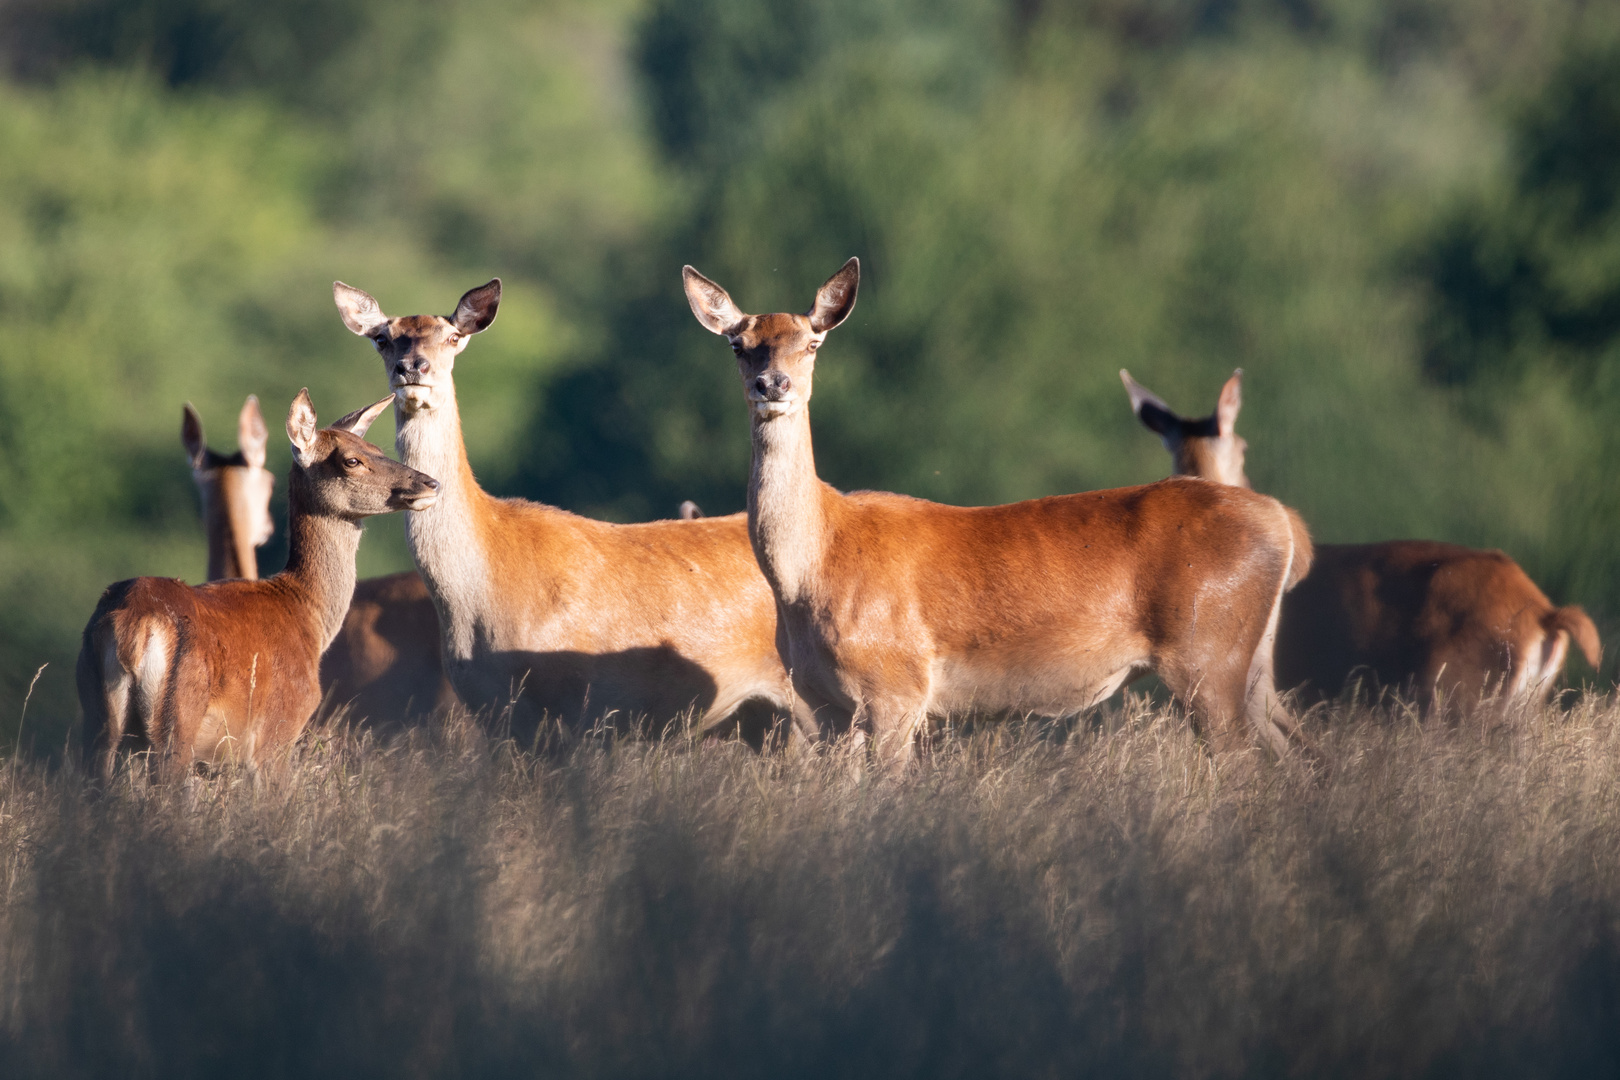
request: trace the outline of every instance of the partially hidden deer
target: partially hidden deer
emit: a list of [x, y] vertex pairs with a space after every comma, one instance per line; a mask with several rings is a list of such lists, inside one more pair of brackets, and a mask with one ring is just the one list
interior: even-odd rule
[[1300, 519], [1274, 499], [1190, 479], [968, 509], [882, 492], [841, 493], [817, 477], [808, 409], [818, 349], [855, 306], [860, 264], [853, 257], [819, 289], [807, 314], [747, 315], [725, 290], [688, 265], [683, 271], [686, 296], [699, 323], [732, 344], [752, 418], [752, 460], [747, 499], [749, 538], [778, 608], [783, 659], [803, 700], [833, 727], [867, 739], [880, 762], [902, 764], [913, 755], [916, 738], [933, 718], [967, 714], [1070, 715], [1102, 702], [1132, 678], [1151, 670], [1185, 703], [1208, 746], [1223, 757], [1260, 745], [1281, 757], [1307, 747], [1272, 689], [1271, 650], [1281, 596], [1311, 565], [1311, 543]]
[[269, 506], [274, 487], [274, 476], [265, 467], [268, 433], [255, 395], [247, 396], [238, 416], [238, 451], [231, 456], [220, 453], [207, 446], [201, 418], [189, 402], [183, 406], [182, 440], [200, 497], [208, 545], [207, 581], [229, 578], [258, 579], [256, 550], [275, 534]]
[[367, 426], [390, 405], [391, 396], [320, 430], [306, 389], [291, 403], [286, 426], [294, 457], [289, 479], [289, 552], [286, 570], [265, 580], [227, 579], [193, 587], [175, 579], [142, 577], [109, 586], [86, 627], [77, 666], [78, 691], [85, 718], [84, 750], [88, 766], [106, 776], [113, 771], [119, 751], [150, 752], [160, 775], [227, 761], [257, 763], [296, 740], [321, 702], [319, 657], [337, 633], [354, 592], [356, 556], [365, 516], [401, 510], [424, 511], [436, 498], [437, 481], [390, 459], [362, 438]]
[[[1427, 540], [1398, 540], [1372, 544], [1318, 544], [1312, 573], [1284, 599], [1276, 655], [1277, 681], [1284, 688], [1300, 687], [1309, 698], [1334, 698], [1356, 674], [1366, 674], [1381, 686], [1410, 691], [1420, 706], [1428, 709], [1438, 696], [1468, 707], [1488, 693], [1500, 692], [1511, 698], [1547, 698], [1564, 666], [1571, 638], [1594, 668], [1601, 662], [1601, 643], [1595, 625], [1579, 606], [1555, 607], [1521, 568], [1504, 553]], [[1210, 417], [1185, 420], [1122, 369], [1120, 373], [1138, 419], [1163, 439], [1177, 473], [1247, 489], [1246, 441], [1235, 433], [1235, 423], [1241, 407], [1241, 368], [1227, 380]]]
[[405, 529], [414, 560], [438, 611], [445, 671], [465, 705], [495, 718], [508, 717], [515, 738], [533, 739], [544, 721], [575, 730], [600, 723], [645, 729], [690, 714], [701, 733], [723, 733], [766, 713], [791, 720], [813, 736], [777, 654], [775, 601], [755, 564], [743, 515], [633, 524], [608, 524], [521, 499], [493, 497], [478, 484], [465, 453], [453, 374], [457, 356], [496, 318], [502, 287], [498, 278], [463, 294], [452, 314], [387, 317], [369, 294], [336, 281], [333, 296], [346, 326], [375, 347], [395, 395], [396, 445], [401, 461], [437, 475], [442, 485], [436, 507], [408, 518]]
[[[359, 581], [343, 625], [321, 659], [321, 685], [327, 702], [345, 709], [350, 716], [380, 722], [402, 721], [446, 707], [455, 701], [454, 691], [441, 673], [438, 620], [424, 583], [414, 570]], [[234, 577], [258, 578], [253, 550], [274, 535], [269, 506], [275, 478], [264, 467], [267, 433], [255, 396], [249, 396], [239, 415], [239, 452], [229, 457], [207, 448], [201, 419], [189, 403], [184, 407], [182, 437], [202, 500], [208, 556], [208, 581]]]

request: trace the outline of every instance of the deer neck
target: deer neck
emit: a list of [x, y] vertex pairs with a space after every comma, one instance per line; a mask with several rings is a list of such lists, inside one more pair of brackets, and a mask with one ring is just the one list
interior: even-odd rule
[[819, 573], [826, 529], [825, 487], [816, 474], [807, 406], [787, 415], [754, 419], [752, 460], [748, 494], [749, 535], [762, 570], [780, 601], [789, 604], [806, 599]]
[[295, 465], [289, 482], [289, 549], [287, 566], [279, 577], [294, 583], [306, 594], [314, 611], [324, 650], [336, 637], [351, 604], [356, 582], [356, 557], [362, 533], [361, 523], [316, 507], [306, 479]]
[[258, 578], [256, 558], [248, 531], [233, 515], [234, 505], [230, 498], [219, 490], [219, 480], [201, 486], [205, 526], [208, 544], [207, 580], [211, 581], [232, 578], [254, 579]]
[[479, 486], [467, 459], [452, 380], [447, 375], [432, 408], [409, 411], [396, 400], [396, 449], [401, 462], [439, 480], [438, 498], [432, 508], [407, 514], [405, 528], [414, 561], [434, 598], [452, 655], [470, 657], [488, 580], [487, 538], [483, 524], [489, 515], [492, 498]]

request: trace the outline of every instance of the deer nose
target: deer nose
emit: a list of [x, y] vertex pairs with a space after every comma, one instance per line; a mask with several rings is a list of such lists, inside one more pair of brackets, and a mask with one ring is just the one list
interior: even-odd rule
[[791, 379], [785, 372], [775, 371], [760, 374], [754, 381], [756, 391], [768, 400], [781, 400], [791, 388]]
[[424, 478], [423, 483], [429, 490], [438, 490], [441, 484], [436, 479], [430, 478]]

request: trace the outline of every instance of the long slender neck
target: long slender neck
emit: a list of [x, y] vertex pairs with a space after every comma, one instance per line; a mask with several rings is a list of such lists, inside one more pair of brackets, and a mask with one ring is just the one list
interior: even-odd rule
[[[435, 396], [433, 408], [408, 411], [396, 400], [396, 448], [401, 462], [439, 480], [438, 499], [431, 509], [407, 514], [406, 533], [415, 563], [433, 595], [438, 598], [441, 616], [454, 625], [464, 621], [463, 615], [477, 607], [485, 593], [487, 573], [486, 538], [481, 524], [488, 516], [492, 498], [480, 488], [467, 459], [452, 380], [446, 375]], [[467, 629], [458, 625], [451, 629], [457, 651], [471, 647]]]
[[289, 482], [289, 553], [286, 568], [279, 577], [295, 582], [308, 596], [318, 619], [323, 651], [336, 636], [351, 604], [356, 582], [356, 557], [362, 533], [360, 522], [333, 515], [316, 507], [306, 479], [295, 464]]
[[825, 486], [816, 475], [808, 409], [803, 406], [790, 415], [767, 418], [755, 416], [753, 426], [753, 450], [748, 495], [749, 532], [758, 561], [781, 602], [792, 603], [805, 597], [819, 574], [826, 527]]
[[257, 579], [258, 575], [254, 548], [245, 523], [236, 519], [235, 491], [226, 489], [223, 476], [217, 474], [206, 480], [199, 478], [197, 482], [201, 492], [208, 551], [207, 562], [207, 581], [231, 578]]

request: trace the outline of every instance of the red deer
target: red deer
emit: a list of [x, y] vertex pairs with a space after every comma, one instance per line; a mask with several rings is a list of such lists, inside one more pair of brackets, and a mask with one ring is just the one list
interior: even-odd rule
[[577, 729], [600, 721], [619, 726], [665, 723], [690, 710], [703, 733], [726, 731], [744, 719], [739, 707], [766, 708], [802, 724], [788, 678], [777, 656], [775, 602], [754, 561], [743, 515], [635, 524], [609, 524], [524, 500], [492, 497], [479, 486], [465, 453], [453, 375], [457, 355], [495, 320], [502, 287], [498, 278], [465, 293], [450, 316], [387, 317], [368, 293], [334, 282], [334, 299], [347, 328], [374, 343], [396, 398], [396, 445], [402, 462], [437, 475], [442, 485], [436, 507], [406, 519], [407, 540], [439, 615], [446, 673], [466, 706], [509, 718], [514, 736], [530, 740], [547, 719]]
[[255, 762], [295, 741], [321, 702], [319, 656], [338, 631], [353, 593], [363, 517], [404, 509], [421, 510], [433, 505], [437, 482], [390, 459], [360, 436], [392, 399], [384, 399], [319, 431], [307, 391], [299, 392], [286, 421], [294, 459], [289, 481], [289, 555], [286, 570], [264, 581], [230, 579], [192, 587], [176, 579], [135, 578], [107, 588], [86, 628], [77, 666], [78, 691], [85, 718], [86, 764], [109, 776], [120, 750], [153, 753], [160, 774], [229, 760]]
[[1282, 594], [1310, 565], [1310, 541], [1298, 517], [1274, 500], [1250, 492], [1187, 480], [967, 509], [882, 492], [841, 493], [817, 478], [808, 408], [817, 350], [855, 305], [860, 265], [853, 258], [820, 288], [807, 314], [745, 315], [722, 288], [687, 265], [683, 271], [686, 294], [699, 323], [732, 343], [752, 417], [752, 463], [748, 491], [748, 527], [755, 554], [777, 601], [784, 661], [804, 702], [834, 726], [870, 739], [880, 761], [902, 763], [911, 757], [916, 736], [932, 718], [966, 713], [1068, 715], [1098, 704], [1135, 676], [1151, 670], [1186, 704], [1211, 749], [1223, 755], [1260, 743], [1280, 757], [1301, 746], [1296, 726], [1277, 701], [1271, 675], [1272, 640]]
[[[417, 572], [410, 571], [358, 581], [350, 608], [338, 634], [321, 658], [321, 684], [327, 701], [346, 707], [351, 716], [379, 721], [403, 721], [413, 714], [432, 712], [456, 701], [439, 661], [439, 627], [431, 599]], [[184, 410], [182, 436], [203, 501], [209, 581], [232, 577], [258, 578], [253, 551], [274, 533], [269, 510], [274, 478], [264, 467], [267, 432], [255, 397], [249, 396], [239, 418], [239, 453], [229, 458], [207, 448], [200, 419], [189, 403]]]
[[274, 475], [264, 468], [268, 435], [256, 396], [248, 396], [238, 417], [239, 451], [229, 457], [207, 447], [201, 419], [189, 402], [183, 407], [182, 439], [201, 498], [208, 548], [207, 576], [210, 581], [227, 578], [258, 579], [255, 549], [268, 541], [275, 531], [269, 507], [274, 485]]
[[[1411, 690], [1423, 708], [1432, 705], [1437, 694], [1466, 705], [1497, 689], [1512, 697], [1545, 699], [1563, 667], [1572, 636], [1595, 669], [1601, 660], [1601, 643], [1593, 621], [1577, 606], [1555, 607], [1514, 561], [1504, 554], [1431, 541], [1403, 540], [1369, 544], [1318, 544], [1312, 573], [1284, 601], [1275, 662], [1280, 687], [1303, 687], [1312, 697], [1335, 697], [1356, 672], [1365, 672], [1384, 686]], [[1244, 469], [1247, 444], [1234, 430], [1241, 403], [1241, 368], [1226, 381], [1214, 414], [1201, 420], [1184, 420], [1122, 369], [1121, 375], [1135, 412], [1144, 425], [1160, 435], [1173, 460], [1176, 473], [1249, 489]]]

